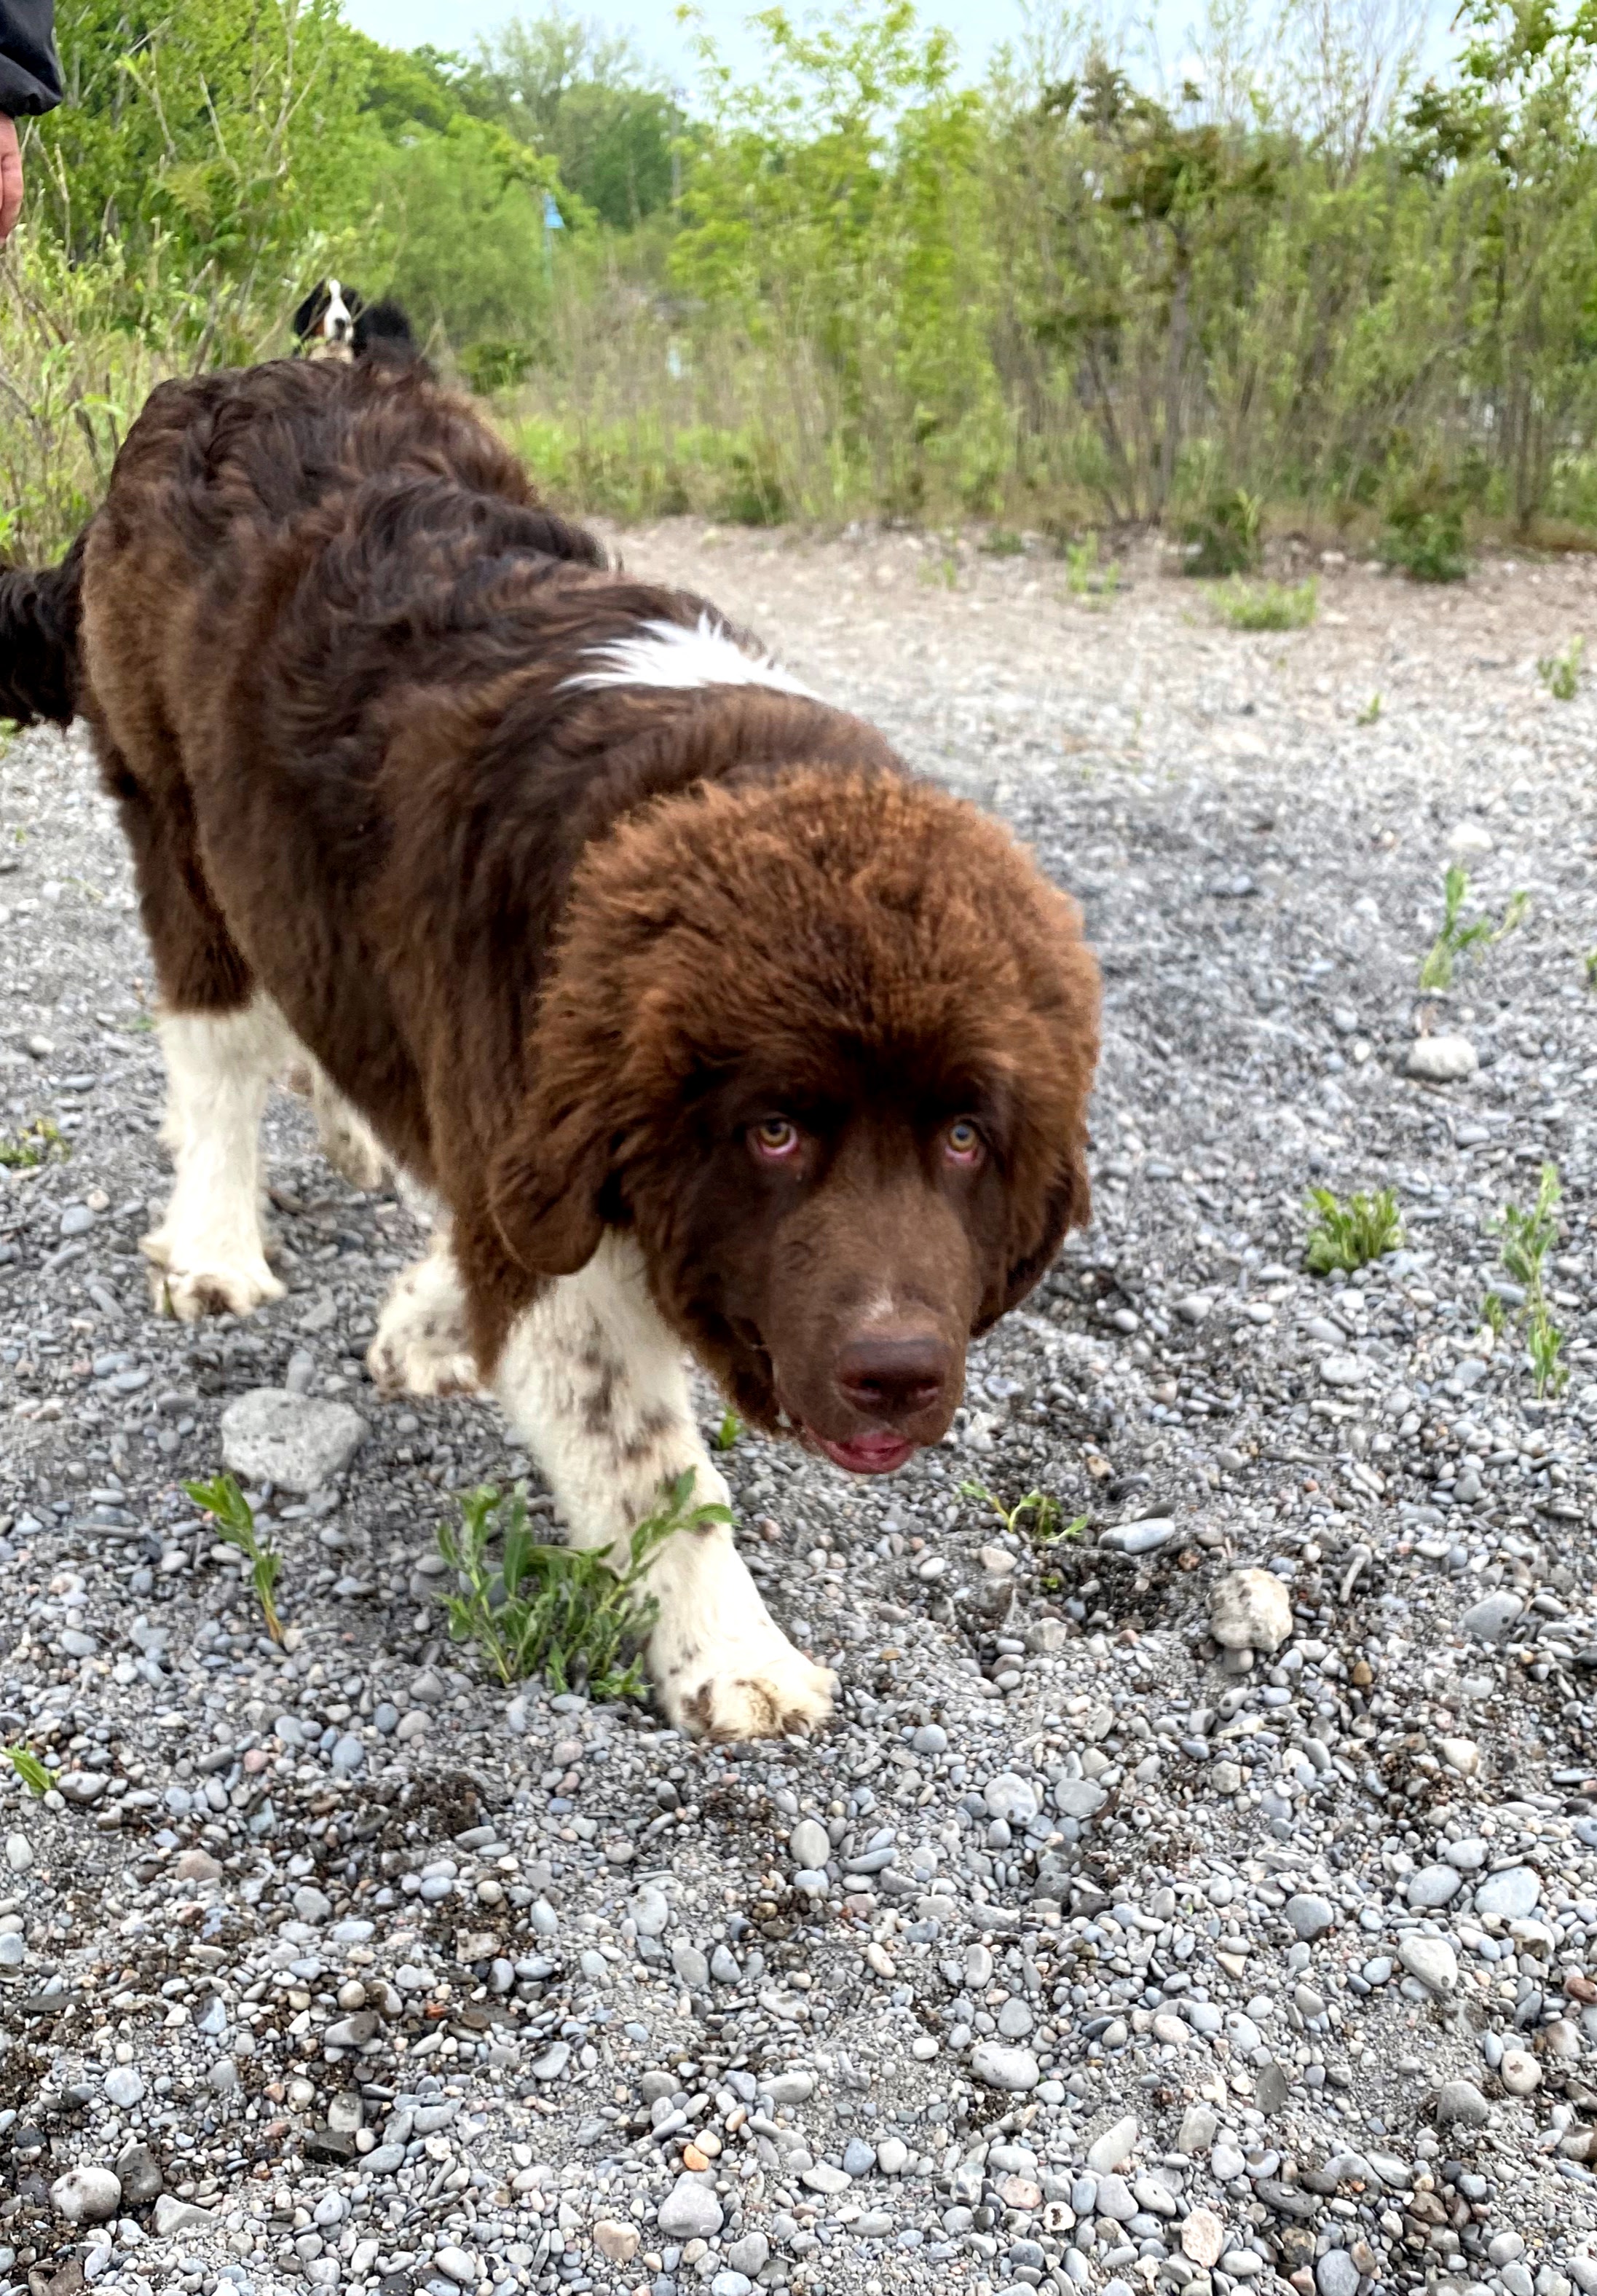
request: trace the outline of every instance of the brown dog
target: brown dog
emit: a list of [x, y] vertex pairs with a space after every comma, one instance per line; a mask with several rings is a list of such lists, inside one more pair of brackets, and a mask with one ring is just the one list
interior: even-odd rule
[[[1096, 1052], [1097, 978], [1074, 908], [999, 825], [908, 774], [874, 731], [815, 699], [699, 601], [609, 570], [594, 540], [537, 507], [520, 465], [471, 414], [414, 371], [286, 362], [160, 388], [124, 445], [104, 505], [62, 569], [0, 580], [0, 711], [88, 718], [132, 847], [161, 990], [176, 1191], [147, 1250], [170, 1313], [245, 1312], [281, 1293], [262, 1247], [257, 1131], [269, 1080], [291, 1057], [310, 1064], [331, 1149], [368, 1184], [387, 1157], [437, 1198], [440, 1222], [430, 1258], [398, 1282], [371, 1353], [380, 1385], [429, 1394], [486, 1383], [538, 1456], [576, 1540], [623, 1542], [667, 1480], [692, 1468], [701, 1497], [725, 1497], [694, 1423], [682, 1354], [685, 1341], [756, 1426], [791, 1431], [849, 1471], [887, 1472], [946, 1431], [962, 1389], [965, 1345], [1027, 1292], [1088, 1206], [1084, 1119]], [[652, 1676], [673, 1720], [724, 1738], [812, 1727], [828, 1712], [831, 1678], [791, 1647], [769, 1617], [725, 1528], [672, 1539], [656, 1564]]]

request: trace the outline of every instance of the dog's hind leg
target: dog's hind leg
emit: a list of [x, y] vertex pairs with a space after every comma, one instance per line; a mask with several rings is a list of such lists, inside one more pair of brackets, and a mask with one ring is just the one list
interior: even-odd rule
[[160, 1226], [141, 1242], [150, 1262], [152, 1296], [159, 1309], [187, 1322], [214, 1312], [243, 1315], [284, 1292], [266, 1264], [260, 1225], [259, 1126], [272, 1076], [283, 1059], [287, 1032], [274, 1006], [259, 996], [243, 1008], [227, 1012], [168, 1012], [157, 1022], [170, 1086], [162, 1137], [174, 1157], [175, 1187]]
[[405, 1270], [397, 1281], [384, 1306], [366, 1359], [378, 1391], [389, 1397], [401, 1393], [432, 1397], [475, 1391], [480, 1383], [467, 1331], [464, 1297], [451, 1244], [449, 1226], [446, 1220], [436, 1229], [426, 1258]]
[[323, 1155], [350, 1185], [366, 1193], [382, 1188], [390, 1170], [390, 1160], [379, 1140], [354, 1104], [344, 1096], [309, 1052], [299, 1045], [283, 1079], [290, 1090], [310, 1100]]
[[[650, 1299], [641, 1253], [629, 1238], [611, 1233], [585, 1269], [558, 1281], [512, 1328], [493, 1384], [512, 1425], [538, 1457], [575, 1545], [608, 1548], [618, 1567], [628, 1556], [631, 1535], [679, 1477], [691, 1470], [697, 1501], [726, 1505], [728, 1488], [708, 1458], [693, 1414], [682, 1346]], [[647, 1658], [660, 1704], [672, 1723], [693, 1734], [726, 1741], [809, 1732], [830, 1713], [835, 1678], [793, 1647], [775, 1624], [733, 1543], [729, 1523], [676, 1532], [659, 1550], [646, 1581], [659, 1609]]]
[[200, 861], [188, 794], [157, 741], [151, 741], [151, 787], [137, 779], [121, 753], [102, 739], [102, 763], [132, 849], [143, 913], [162, 997], [158, 1029], [168, 1076], [168, 1101], [161, 1135], [176, 1168], [173, 1193], [160, 1225], [142, 1241], [157, 1308], [187, 1322], [213, 1312], [242, 1315], [283, 1294], [283, 1287], [266, 1265], [260, 1224], [261, 1178], [258, 1131], [270, 1080], [285, 1056], [289, 1043], [281, 1015], [257, 988], [211, 894]]

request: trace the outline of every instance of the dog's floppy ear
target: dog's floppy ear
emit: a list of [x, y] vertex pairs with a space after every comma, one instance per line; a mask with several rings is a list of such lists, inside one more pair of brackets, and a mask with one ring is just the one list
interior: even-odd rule
[[1072, 1144], [1043, 1200], [1041, 1223], [1025, 1239], [1016, 1239], [1017, 1248], [1005, 1272], [999, 1303], [983, 1318], [982, 1330], [1019, 1304], [1030, 1292], [1054, 1259], [1068, 1231], [1086, 1224], [1091, 1216], [1091, 1185], [1081, 1145]]
[[600, 1200], [610, 1173], [609, 1129], [601, 1111], [581, 1103], [552, 1113], [541, 1093], [529, 1101], [521, 1120], [492, 1162], [487, 1176], [487, 1213], [505, 1250], [527, 1272], [549, 1278], [572, 1274], [583, 1267], [599, 1246], [604, 1226]]
[[290, 323], [292, 333], [299, 341], [304, 342], [325, 308], [327, 299], [326, 281], [320, 281], [305, 298], [293, 314]]

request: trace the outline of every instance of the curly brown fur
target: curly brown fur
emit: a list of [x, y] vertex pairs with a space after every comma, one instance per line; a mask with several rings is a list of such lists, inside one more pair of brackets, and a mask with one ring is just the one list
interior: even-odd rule
[[[1097, 981], [1075, 911], [1004, 831], [961, 801], [911, 778], [878, 734], [814, 699], [761, 685], [587, 687], [594, 653], [661, 622], [692, 632], [708, 608], [607, 565], [596, 542], [538, 505], [521, 465], [473, 414], [414, 369], [287, 362], [160, 388], [129, 435], [83, 555], [82, 697], [129, 837], [164, 999], [179, 1013], [238, 1014], [265, 996], [394, 1158], [448, 1207], [470, 1334], [484, 1377], [549, 1281], [584, 1266], [607, 1227], [635, 1234], [658, 1308], [763, 1426], [790, 1421], [840, 1456], [872, 1429], [935, 1440], [957, 1401], [966, 1341], [1021, 1297], [1089, 1204], [1082, 1149], [1096, 1044]], [[790, 1121], [796, 1145], [777, 1169], [761, 1144]]]

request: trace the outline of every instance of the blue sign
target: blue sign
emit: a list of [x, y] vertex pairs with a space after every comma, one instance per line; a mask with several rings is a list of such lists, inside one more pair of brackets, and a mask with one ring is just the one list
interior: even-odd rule
[[554, 197], [551, 193], [545, 192], [544, 198], [543, 221], [545, 230], [552, 231], [564, 229], [564, 223]]

